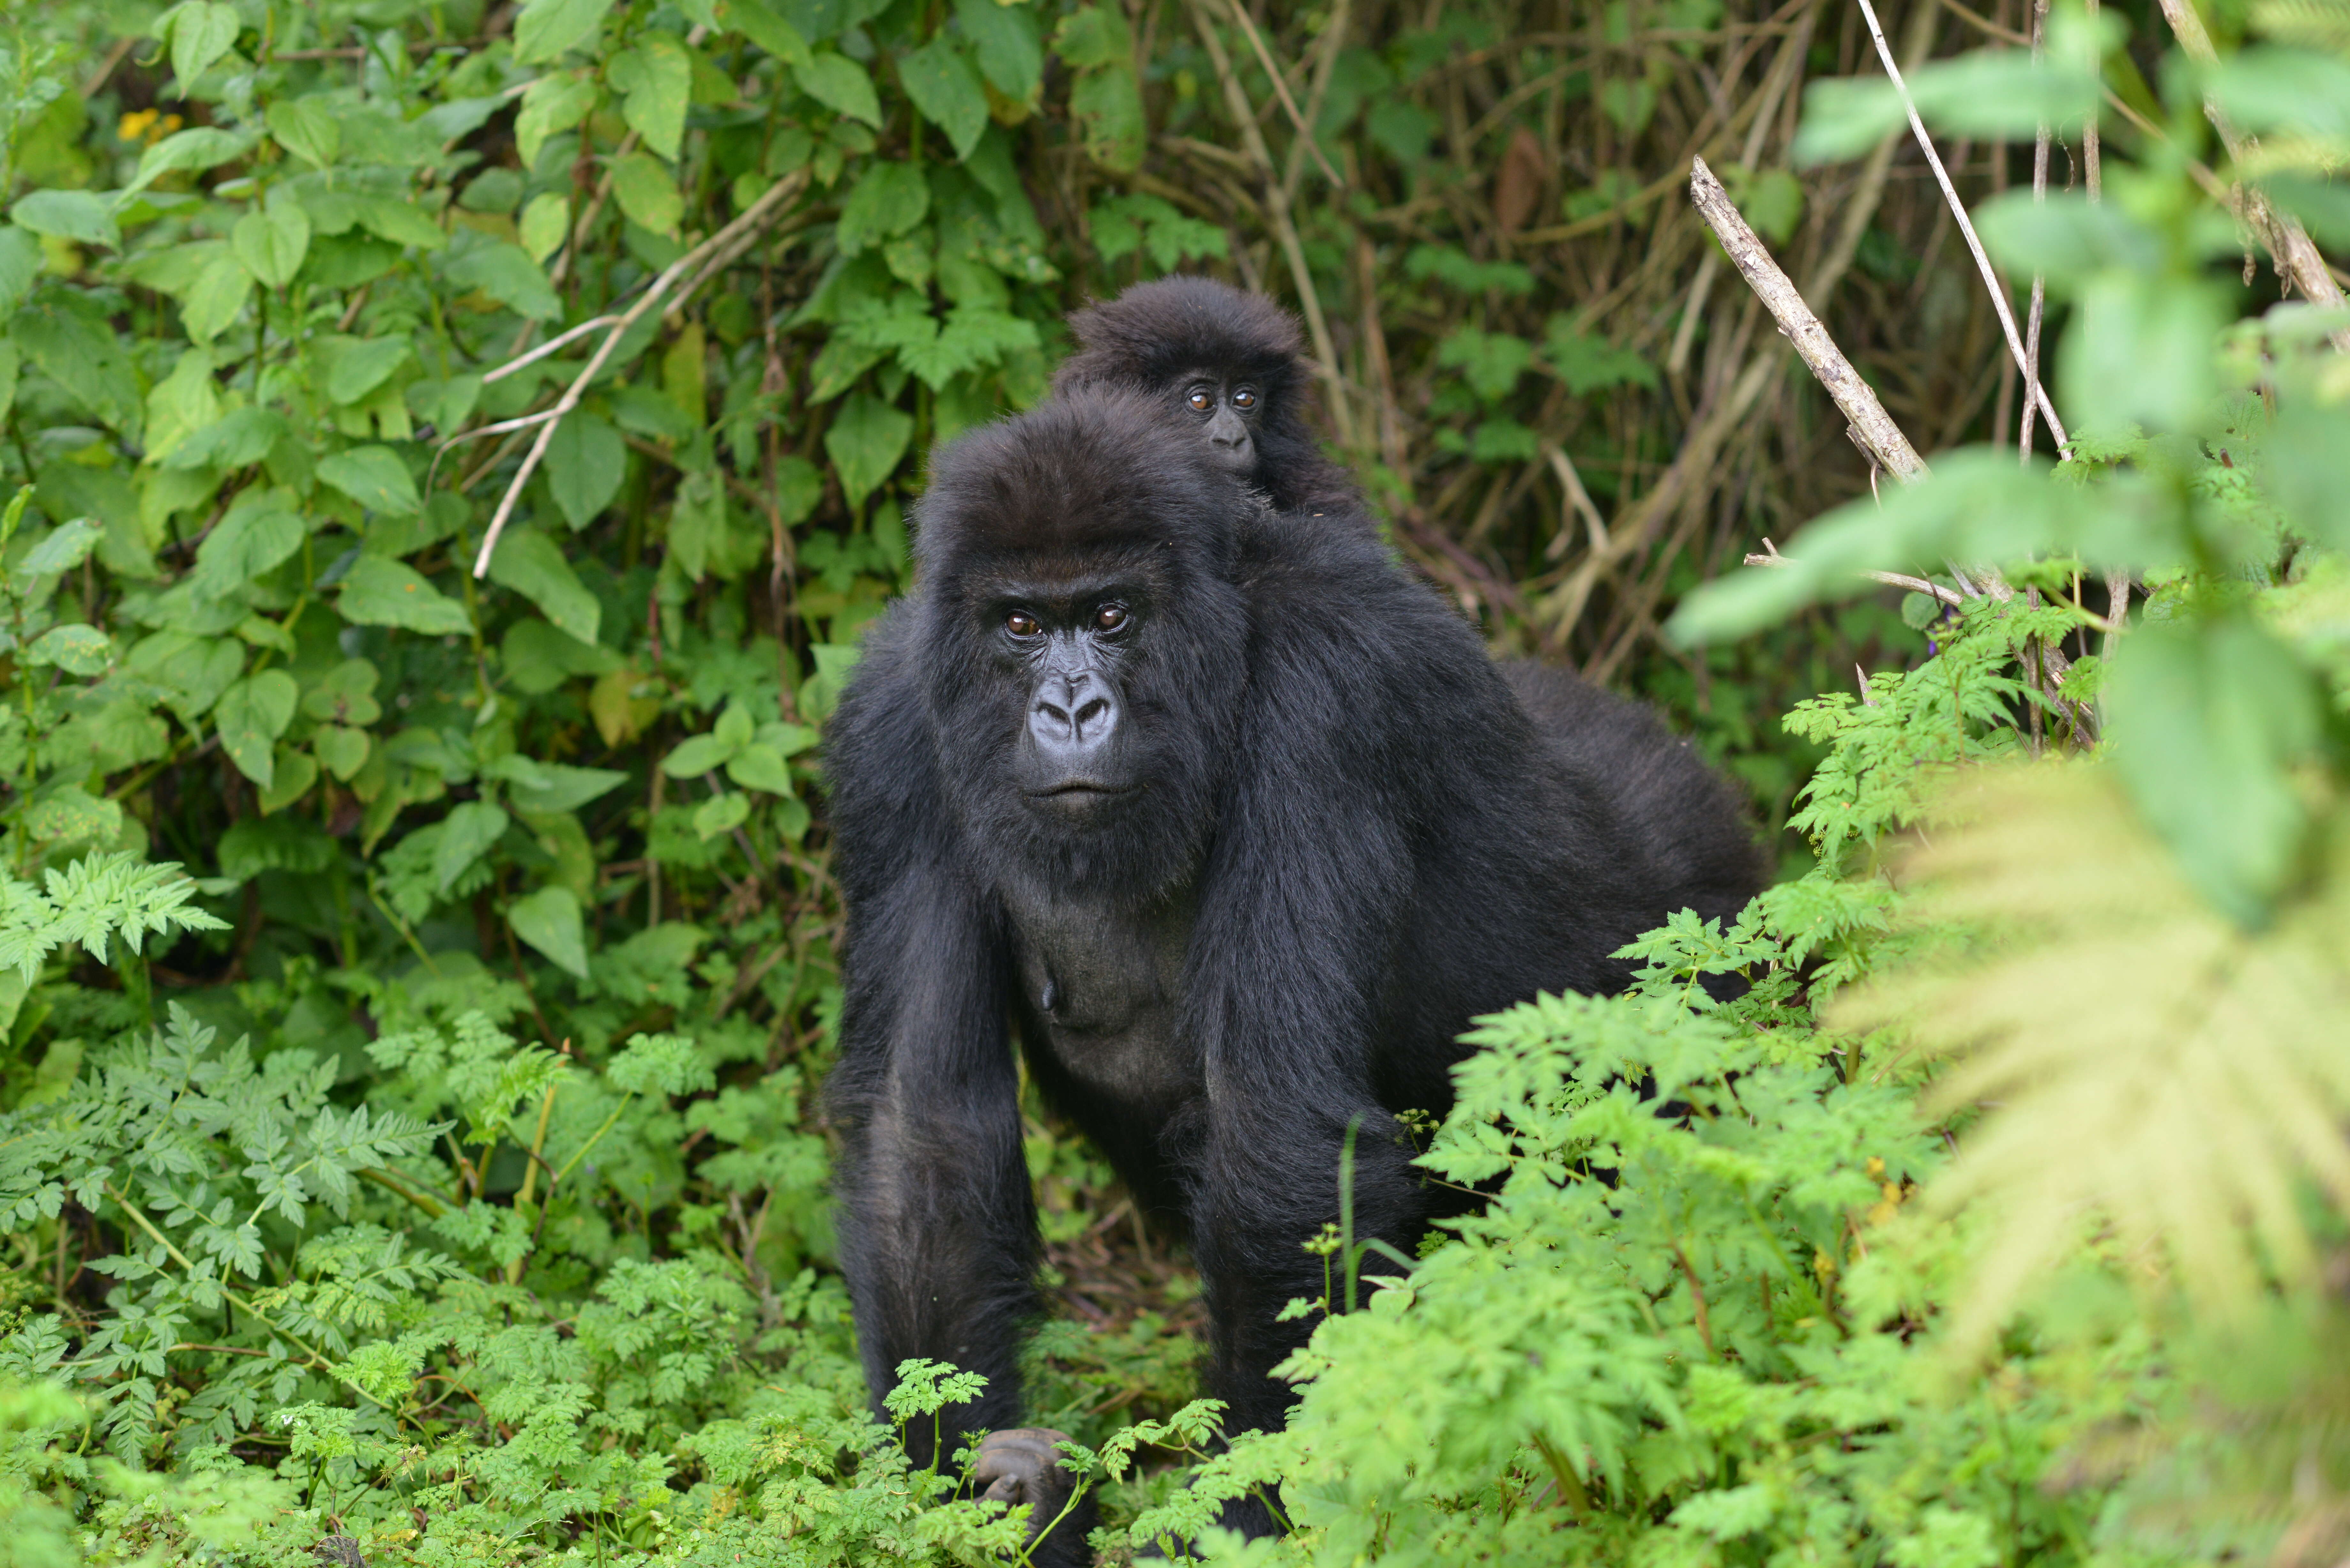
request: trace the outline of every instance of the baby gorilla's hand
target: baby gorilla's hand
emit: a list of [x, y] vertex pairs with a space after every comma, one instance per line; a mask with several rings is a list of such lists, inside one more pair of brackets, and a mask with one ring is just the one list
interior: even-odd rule
[[[1038, 1568], [1073, 1568], [1091, 1562], [1085, 1538], [1095, 1522], [1093, 1499], [1089, 1492], [1055, 1526], [1077, 1482], [1055, 1445], [1068, 1439], [1060, 1432], [1045, 1428], [1015, 1428], [992, 1433], [983, 1440], [977, 1455], [972, 1484], [980, 1498], [1014, 1506], [1031, 1505], [1030, 1539], [1036, 1543], [1030, 1560]], [[1050, 1535], [1039, 1542], [1036, 1538], [1050, 1526]]]

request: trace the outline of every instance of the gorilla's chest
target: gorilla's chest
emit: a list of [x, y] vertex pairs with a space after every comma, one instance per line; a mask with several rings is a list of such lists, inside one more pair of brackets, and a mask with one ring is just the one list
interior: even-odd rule
[[1021, 989], [1054, 1054], [1072, 1075], [1096, 1091], [1119, 1099], [1164, 1103], [1191, 1095], [1201, 1081], [1196, 1054], [1177, 1031], [1182, 973], [1193, 919], [1190, 898], [1179, 897], [1142, 912], [1062, 898], [1009, 899]]

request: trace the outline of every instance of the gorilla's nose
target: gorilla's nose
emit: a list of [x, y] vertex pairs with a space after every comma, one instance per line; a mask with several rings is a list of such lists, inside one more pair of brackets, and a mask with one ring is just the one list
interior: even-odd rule
[[1086, 671], [1072, 677], [1059, 673], [1048, 674], [1040, 684], [1028, 720], [1032, 737], [1041, 753], [1066, 763], [1076, 763], [1098, 753], [1107, 744], [1119, 719], [1117, 702], [1107, 685]]

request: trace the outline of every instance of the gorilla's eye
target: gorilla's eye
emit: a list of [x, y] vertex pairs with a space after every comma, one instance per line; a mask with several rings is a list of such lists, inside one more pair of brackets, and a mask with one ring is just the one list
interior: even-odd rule
[[1024, 610], [1014, 610], [1008, 615], [1005, 621], [1005, 628], [1013, 637], [1024, 639], [1035, 636], [1040, 629], [1039, 623], [1034, 616]]
[[1258, 393], [1254, 388], [1243, 386], [1234, 389], [1232, 395], [1232, 402], [1235, 408], [1244, 410], [1253, 410], [1258, 400]]
[[1185, 400], [1188, 407], [1196, 412], [1204, 414], [1211, 409], [1214, 400], [1211, 389], [1205, 383], [1192, 386], [1185, 394]]
[[1109, 603], [1099, 606], [1095, 616], [1095, 624], [1097, 629], [1106, 632], [1114, 632], [1122, 628], [1128, 622], [1128, 611], [1123, 605]]

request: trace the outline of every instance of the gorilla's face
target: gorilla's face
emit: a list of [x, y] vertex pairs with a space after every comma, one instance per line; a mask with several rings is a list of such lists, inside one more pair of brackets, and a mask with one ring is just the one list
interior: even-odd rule
[[1258, 462], [1257, 437], [1265, 395], [1256, 379], [1213, 372], [1196, 372], [1176, 379], [1180, 407], [1198, 422], [1211, 459], [1227, 471], [1246, 479], [1253, 479]]
[[1002, 661], [1025, 694], [1013, 759], [1013, 782], [1031, 810], [1076, 826], [1107, 815], [1149, 784], [1148, 738], [1139, 733], [1145, 722], [1129, 711], [1122, 688], [1146, 631], [1139, 607], [1145, 597], [1131, 586], [1105, 583], [1003, 594], [993, 607]]

